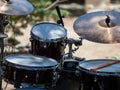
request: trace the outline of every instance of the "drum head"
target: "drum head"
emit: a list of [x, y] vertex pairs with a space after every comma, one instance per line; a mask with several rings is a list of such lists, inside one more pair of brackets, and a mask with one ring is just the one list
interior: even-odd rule
[[55, 40], [63, 38], [66, 38], [67, 34], [67, 30], [63, 27], [59, 25], [54, 23], [50, 23], [46, 22], [47, 23], [39, 23], [33, 26], [31, 32], [32, 36], [36, 39], [39, 40], [48, 41]]
[[52, 67], [57, 65], [57, 61], [53, 59], [41, 56], [36, 56], [29, 54], [12, 54], [14, 55], [9, 55], [5, 57], [5, 62], [9, 64], [9, 65], [16, 66], [24, 66], [22, 67], [26, 66], [24, 67], [38, 68], [47, 68]]
[[92, 68], [100, 66], [104, 64], [106, 64], [113, 61], [114, 60], [107, 59], [109, 60], [105, 59], [97, 60], [99, 59], [95, 60], [90, 60], [84, 61], [80, 63], [79, 64], [80, 70], [84, 71], [85, 72], [92, 73], [90, 74], [104, 75], [109, 75], [107, 74], [112, 75], [116, 75], [120, 74], [120, 62], [118, 62], [109, 66], [104, 67], [94, 71], [90, 70]]
[[16, 89], [13, 90], [47, 90], [47, 89], [35, 88], [20, 88]]

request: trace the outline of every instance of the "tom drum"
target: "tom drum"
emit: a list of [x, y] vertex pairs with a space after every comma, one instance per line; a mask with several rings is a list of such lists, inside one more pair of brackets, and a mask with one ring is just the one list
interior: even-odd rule
[[39, 23], [33, 26], [31, 30], [31, 39], [30, 37], [31, 45], [31, 53], [35, 55], [39, 55], [49, 57], [59, 61], [62, 57], [64, 53], [65, 46], [66, 46], [65, 42], [67, 35], [67, 30], [63, 27], [60, 25], [53, 23], [46, 22], [42, 23]]

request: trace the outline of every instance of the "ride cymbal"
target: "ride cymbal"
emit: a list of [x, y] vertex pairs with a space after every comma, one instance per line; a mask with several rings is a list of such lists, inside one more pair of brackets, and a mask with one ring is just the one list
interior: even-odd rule
[[1, 0], [0, 3], [0, 12], [1, 14], [14, 15], [25, 15], [31, 13], [33, 10], [34, 9], [31, 3], [30, 3], [26, 0]]
[[80, 36], [86, 39], [94, 42], [103, 43], [109, 43], [107, 44], [114, 43], [119, 43], [120, 41], [120, 12], [114, 11], [97, 11], [99, 12], [94, 12], [85, 14], [77, 18], [77, 19], [74, 23], [73, 27], [76, 33]]

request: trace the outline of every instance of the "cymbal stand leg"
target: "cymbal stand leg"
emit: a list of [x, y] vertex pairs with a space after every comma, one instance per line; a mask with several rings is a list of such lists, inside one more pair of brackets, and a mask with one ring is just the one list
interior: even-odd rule
[[[1, 44], [1, 40], [2, 41], [4, 41], [0, 39], [0, 42], [1, 46], [0, 44], [1, 49], [0, 52], [1, 50], [0, 55], [0, 90], [2, 90], [2, 62], [3, 58], [4, 46], [5, 45]], [[2, 42], [2, 43], [3, 43], [4, 42]]]
[[[0, 90], [2, 90], [2, 62], [4, 49], [4, 39], [2, 38], [0, 38], [0, 50], [1, 48], [0, 57]], [[5, 22], [5, 18], [3, 14], [0, 14], [0, 33], [4, 33], [4, 28], [3, 23]]]

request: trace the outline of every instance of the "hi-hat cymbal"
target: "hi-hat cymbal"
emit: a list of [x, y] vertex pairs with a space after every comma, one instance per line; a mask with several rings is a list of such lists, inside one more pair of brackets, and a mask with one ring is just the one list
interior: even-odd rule
[[12, 15], [25, 15], [31, 13], [33, 11], [33, 7], [31, 3], [30, 3], [26, 0], [1, 0], [0, 3], [0, 12], [1, 14]]
[[7, 38], [9, 36], [6, 34], [0, 33], [0, 39], [3, 38]]
[[97, 11], [99, 12], [94, 12], [85, 14], [77, 18], [77, 19], [74, 23], [73, 27], [76, 33], [80, 36], [86, 39], [94, 42], [103, 43], [119, 43], [120, 41], [120, 12], [114, 11]]

